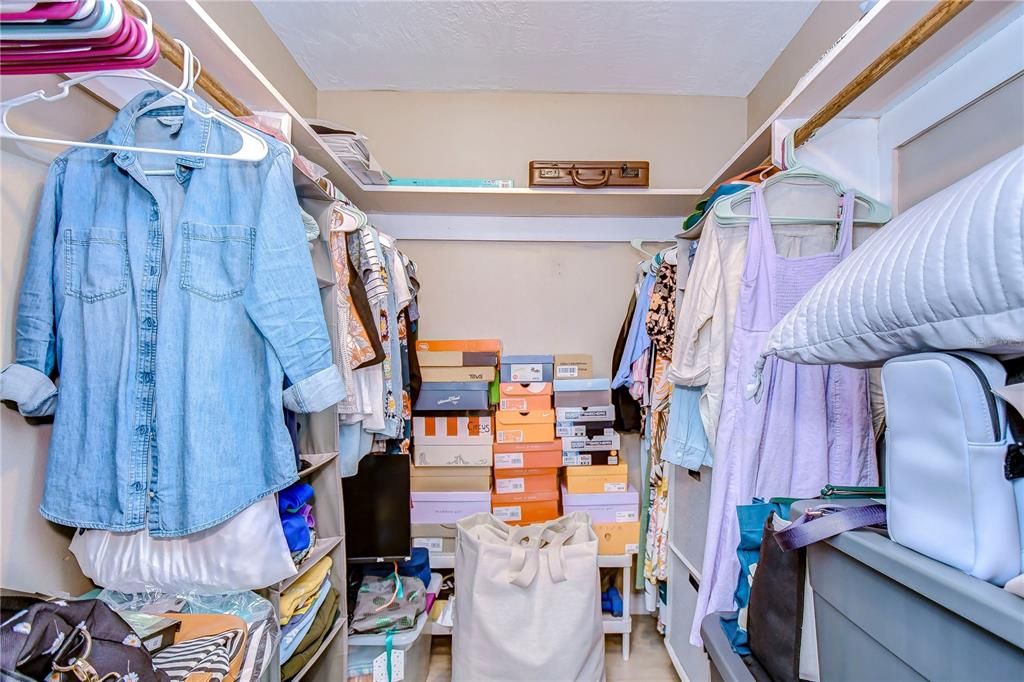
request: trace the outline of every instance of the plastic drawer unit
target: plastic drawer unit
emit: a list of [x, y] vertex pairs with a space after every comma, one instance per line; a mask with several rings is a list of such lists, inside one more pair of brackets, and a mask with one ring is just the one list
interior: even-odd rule
[[709, 678], [709, 670], [708, 657], [702, 649], [691, 645], [689, 641], [690, 630], [696, 611], [699, 582], [674, 551], [670, 550], [668, 554], [668, 581], [669, 586], [668, 603], [666, 618], [667, 628], [664, 642], [674, 666], [681, 679], [689, 680], [693, 682], [703, 682]]
[[[808, 566], [813, 593], [821, 679], [826, 680], [999, 680], [1024, 680], [1024, 599], [899, 545], [879, 533], [865, 530], [848, 532], [807, 548]], [[791, 516], [796, 519], [805, 508], [822, 502], [804, 501], [794, 504]], [[853, 500], [845, 504], [864, 504]]]
[[670, 539], [672, 543], [695, 570], [702, 571], [709, 513], [712, 472], [711, 467], [703, 467], [697, 472], [690, 471], [680, 466], [671, 466], [673, 478], [671, 482], [673, 500], [668, 510], [673, 519], [669, 524]]
[[701, 622], [701, 636], [710, 661], [710, 682], [754, 682], [755, 678], [744, 661], [732, 648], [730, 642], [721, 626], [721, 617], [728, 614], [724, 612], [715, 612], [707, 615]]

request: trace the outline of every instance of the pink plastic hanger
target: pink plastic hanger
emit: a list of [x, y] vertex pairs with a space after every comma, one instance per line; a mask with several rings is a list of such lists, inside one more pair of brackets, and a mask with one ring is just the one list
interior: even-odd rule
[[58, 3], [48, 2], [36, 4], [32, 9], [22, 12], [0, 13], [0, 21], [7, 22], [27, 22], [63, 20], [73, 19], [86, 0], [74, 0], [70, 2], [62, 2]]

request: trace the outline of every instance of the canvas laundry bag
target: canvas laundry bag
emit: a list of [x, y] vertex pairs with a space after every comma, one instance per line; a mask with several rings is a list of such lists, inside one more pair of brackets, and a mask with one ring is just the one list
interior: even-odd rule
[[565, 682], [598, 682], [604, 680], [604, 639], [601, 612], [597, 538], [591, 526], [589, 515], [577, 512], [547, 523], [521, 527], [509, 526], [488, 513], [479, 513], [457, 522], [455, 570], [458, 580], [454, 608], [452, 680], [456, 682], [528, 681]]

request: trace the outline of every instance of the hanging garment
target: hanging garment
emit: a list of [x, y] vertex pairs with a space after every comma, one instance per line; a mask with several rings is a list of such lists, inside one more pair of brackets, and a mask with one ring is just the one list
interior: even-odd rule
[[[746, 258], [748, 230], [741, 227], [720, 227], [712, 210], [703, 223], [702, 234], [690, 272], [677, 316], [673, 350], [671, 379], [676, 385], [703, 386], [699, 408], [709, 444], [714, 450], [724, 394], [727, 363]], [[775, 248], [780, 257], [796, 258], [827, 251], [833, 248], [836, 239], [834, 226], [798, 226], [777, 226], [773, 231]]]
[[335, 338], [339, 341], [333, 345], [335, 361], [346, 384], [350, 389], [347, 396], [336, 405], [340, 414], [360, 413], [359, 392], [352, 389], [354, 385], [353, 370], [374, 353], [370, 340], [359, 318], [355, 313], [349, 287], [351, 275], [347, 250], [347, 235], [336, 224], [335, 213], [340, 213], [340, 208], [332, 212], [331, 228], [328, 234], [329, 251], [335, 278]]
[[662, 460], [698, 472], [702, 466], [713, 466], [713, 460], [708, 441], [700, 415], [699, 406], [701, 387], [675, 386], [671, 398], [667, 437], [662, 452]]
[[658, 355], [671, 359], [674, 336], [676, 307], [676, 281], [677, 265], [665, 261], [659, 268], [652, 288], [650, 303], [646, 319], [646, 327], [648, 335]]
[[155, 538], [145, 530], [123, 533], [100, 530], [79, 530], [73, 536], [70, 547], [83, 573], [97, 585], [123, 592], [143, 592], [160, 590], [171, 593], [221, 593], [263, 588], [295, 575], [296, 571], [285, 537], [274, 496], [267, 496], [216, 527], [178, 538]]
[[736, 552], [739, 540], [736, 505], [748, 504], [753, 497], [815, 497], [825, 484], [872, 486], [878, 484], [866, 371], [839, 366], [798, 365], [772, 358], [764, 370], [764, 398], [758, 402], [746, 399], [746, 385], [770, 330], [809, 289], [841, 261], [852, 249], [853, 193], [844, 194], [837, 244], [830, 252], [789, 259], [778, 254], [761, 186], [753, 190], [745, 260], [726, 375], [725, 394], [716, 451], [701, 584], [690, 641], [700, 647], [700, 623], [709, 612], [731, 610], [739, 568]]
[[655, 275], [646, 274], [643, 279], [637, 295], [637, 299], [620, 363], [611, 384], [612, 389], [632, 385], [631, 366], [650, 348], [651, 340], [647, 333], [646, 322], [647, 313], [649, 309], [651, 292], [655, 279]]
[[[284, 405], [297, 412], [315, 412], [332, 406], [347, 393], [333, 359], [321, 301], [295, 194], [289, 150], [268, 137], [269, 154], [257, 164], [191, 157], [156, 156], [77, 147], [59, 156], [50, 167], [29, 251], [18, 307], [16, 361], [0, 375], [0, 398], [34, 394], [44, 399], [31, 406], [18, 400], [24, 414], [55, 414], [41, 512], [46, 519], [66, 526], [124, 531], [148, 528], [152, 536], [175, 537], [211, 528], [296, 479], [295, 453], [281, 414]], [[184, 106], [170, 106], [135, 115], [163, 94], [147, 90], [122, 108], [103, 141], [217, 152], [237, 146], [235, 133]], [[143, 168], [166, 168], [169, 163], [174, 175], [146, 176]], [[60, 373], [59, 399], [50, 375]], [[282, 393], [285, 374], [294, 384]]]
[[[635, 432], [640, 430], [641, 426], [640, 408], [636, 401], [624, 386], [613, 390], [613, 396], [612, 401], [615, 407], [615, 417], [614, 428], [618, 431]], [[637, 305], [637, 295], [635, 291], [631, 296], [627, 309], [616, 343], [613, 353], [612, 372], [616, 371], [624, 357], [628, 335]]]

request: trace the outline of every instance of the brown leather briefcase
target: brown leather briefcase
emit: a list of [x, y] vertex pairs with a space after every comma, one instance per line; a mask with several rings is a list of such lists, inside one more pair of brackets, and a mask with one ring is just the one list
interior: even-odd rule
[[649, 162], [643, 161], [530, 161], [530, 187], [577, 187], [591, 189], [609, 187], [648, 187], [650, 179]]

